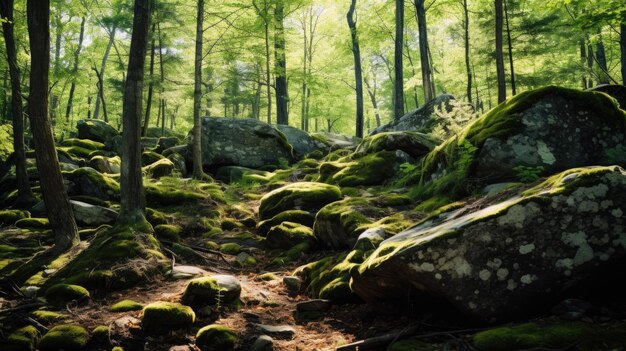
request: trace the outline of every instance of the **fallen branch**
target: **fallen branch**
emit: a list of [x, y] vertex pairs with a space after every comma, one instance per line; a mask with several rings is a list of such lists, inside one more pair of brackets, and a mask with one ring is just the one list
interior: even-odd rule
[[19, 306], [12, 308], [1, 310], [0, 311], [0, 315], [9, 314], [20, 311], [25, 310], [34, 309], [43, 306], [43, 303], [37, 302], [36, 303], [32, 303]]
[[[161, 242], [162, 242], [169, 245], [177, 244], [199, 252], [207, 253], [219, 256], [228, 266], [232, 267], [232, 265], [230, 264], [222, 253], [218, 251], [205, 248], [198, 246], [180, 243], [176, 243], [171, 241], [165, 240], [161, 240]], [[203, 257], [205, 256], [201, 255], [199, 255]]]

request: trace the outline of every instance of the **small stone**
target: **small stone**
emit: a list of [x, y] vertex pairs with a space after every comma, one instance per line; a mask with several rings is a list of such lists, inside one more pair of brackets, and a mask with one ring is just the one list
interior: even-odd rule
[[171, 278], [176, 279], [187, 279], [207, 274], [207, 272], [201, 268], [193, 266], [179, 265], [174, 267], [170, 274]]
[[204, 327], [199, 330], [196, 336], [196, 344], [202, 351], [222, 351], [233, 350], [236, 342], [236, 333], [228, 327], [216, 324], [212, 324]]
[[257, 338], [253, 344], [250, 349], [250, 351], [269, 351], [273, 350], [273, 340], [270, 336], [264, 335], [262, 335]]
[[256, 332], [269, 335], [281, 339], [293, 339], [296, 333], [295, 329], [292, 327], [287, 325], [273, 326], [261, 324], [253, 324]]
[[196, 350], [191, 346], [187, 345], [176, 345], [178, 346], [174, 346], [170, 347], [168, 351], [192, 351]]
[[22, 288], [22, 292], [26, 298], [32, 298], [36, 297], [37, 293], [40, 289], [40, 287], [34, 286], [29, 286]]
[[120, 318], [119, 318], [114, 321], [114, 324], [116, 328], [121, 330], [125, 330], [132, 326], [138, 325], [142, 322], [140, 320], [134, 317], [130, 316], [125, 316]]
[[297, 304], [296, 307], [298, 312], [324, 311], [328, 310], [331, 306], [330, 300], [318, 299], [314, 299], [312, 300], [304, 301]]
[[283, 283], [287, 288], [290, 292], [298, 293], [300, 290], [302, 282], [300, 278], [295, 276], [285, 276], [283, 279]]
[[211, 275], [216, 280], [218, 285], [219, 285], [222, 302], [228, 303], [236, 301], [240, 297], [241, 291], [241, 285], [238, 279], [231, 275]]

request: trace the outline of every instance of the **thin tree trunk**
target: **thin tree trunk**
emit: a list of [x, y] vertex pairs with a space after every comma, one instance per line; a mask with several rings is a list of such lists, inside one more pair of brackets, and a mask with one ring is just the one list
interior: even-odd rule
[[265, 38], [266, 70], [266, 84], [267, 89], [266, 91], [268, 104], [267, 109], [267, 123], [271, 124], [272, 105], [271, 84], [270, 59], [269, 29], [268, 11], [267, 0], [264, 0], [264, 30]]
[[65, 251], [79, 242], [78, 232], [71, 205], [65, 189], [56, 151], [50, 121], [48, 117], [48, 97], [50, 40], [49, 23], [50, 4], [49, 0], [27, 0], [27, 9], [28, 28], [30, 43], [31, 62], [29, 104], [28, 114], [30, 119], [34, 142], [38, 171], [41, 176], [40, 181], [41, 190], [49, 221], [55, 236], [55, 252], [60, 253]]
[[[605, 49], [601, 36], [596, 43], [596, 59], [599, 67], [601, 71], [598, 75], [599, 77], [599, 84], [609, 84], [608, 69], [606, 57]], [[601, 35], [601, 30], [599, 29], [597, 34]]]
[[373, 90], [367, 78], [363, 79], [367, 89], [367, 91], [369, 96], [375, 113], [376, 123], [376, 128], [380, 127], [381, 123], [381, 119], [380, 115], [376, 98], [376, 89], [375, 85]]
[[620, 41], [621, 57], [620, 62], [621, 60], [621, 66], [622, 84], [626, 86], [626, 24], [622, 23], [620, 26]]
[[503, 50], [503, 0], [495, 0], [495, 35], [496, 39], [495, 41], [496, 61], [498, 89], [498, 103], [503, 103], [506, 99], [506, 86], [504, 65]]
[[593, 69], [595, 59], [594, 58], [594, 53], [593, 48], [590, 41], [588, 32], [587, 34], [586, 32], [586, 36], [585, 40], [587, 43], [587, 65], [589, 77], [588, 80], [588, 87], [590, 88], [594, 86], [594, 82]]
[[120, 181], [121, 189], [121, 208], [117, 223], [124, 225], [138, 225], [143, 226], [146, 222], [144, 214], [145, 208], [145, 195], [141, 168], [142, 164], [141, 157], [142, 152], [140, 140], [141, 136], [142, 98], [144, 75], [144, 69], [147, 47], [151, 13], [151, 0], [135, 0], [133, 26], [129, 56], [129, 60], [124, 92], [122, 117], [123, 121], [122, 148], [121, 157], [122, 161]]
[[511, 34], [510, 26], [509, 21], [507, 4], [507, 0], [503, 0], [504, 2], [504, 12], [506, 24], [507, 37], [508, 51], [508, 55], [510, 68], [511, 82], [512, 95], [515, 96], [516, 94], [516, 83], [514, 67], [513, 52]]
[[[61, 20], [61, 16], [58, 16], [55, 21], [55, 45], [53, 67], [53, 75], [54, 79], [58, 79], [60, 71], [60, 57], [62, 36], [63, 28], [63, 24]], [[59, 97], [54, 88], [53, 87], [52, 92], [50, 99], [50, 115], [53, 127], [56, 123], [57, 112], [59, 105]]]
[[[586, 63], [587, 58], [586, 51], [586, 46], [583, 38], [579, 41], [581, 65], [584, 66]], [[589, 88], [587, 81], [587, 77], [586, 73], [582, 75], [581, 79], [582, 85], [582, 89], [584, 90]]]
[[[160, 95], [159, 108], [162, 109], [161, 114], [162, 118], [165, 118], [165, 110], [166, 104], [164, 88], [165, 88], [165, 80], [164, 67], [163, 52], [162, 48], [163, 48], [162, 36], [160, 27], [160, 23], [157, 23], [157, 27], [159, 44], [159, 54], [160, 76]], [[173, 114], [170, 124], [173, 126], [169, 129], [173, 129], [174, 121], [174, 115]]]
[[202, 179], [204, 176], [202, 165], [201, 134], [202, 128], [200, 115], [202, 91], [202, 66], [203, 44], [203, 35], [204, 5], [204, 0], [198, 0], [197, 7], [197, 19], [196, 28], [195, 51], [194, 92], [193, 114], [194, 118], [193, 137], [193, 178], [198, 179]]
[[422, 71], [422, 79], [424, 92], [425, 104], [434, 98], [434, 93], [431, 80], [432, 75], [431, 71], [432, 69], [429, 57], [429, 49], [426, 18], [426, 13], [424, 5], [424, 0], [415, 0], [414, 3], [416, 11], [416, 19], [418, 24], [419, 36], [420, 59]]
[[303, 80], [302, 84], [301, 111], [301, 129], [306, 131], [306, 114], [307, 92], [307, 75], [308, 71], [307, 67], [308, 61], [308, 42], [307, 23], [306, 18], [302, 20], [303, 28]]
[[285, 37], [283, 21], [284, 21], [284, 7], [283, 0], [277, 0], [274, 14], [275, 32], [275, 38], [274, 42], [275, 48], [275, 61], [276, 93], [277, 115], [277, 124], [288, 125], [288, 97], [286, 67], [285, 42]]
[[154, 76], [154, 69], [155, 53], [156, 49], [155, 44], [155, 29], [156, 25], [154, 22], [152, 25], [152, 30], [151, 51], [149, 69], [149, 83], [145, 114], [143, 126], [142, 131], [142, 136], [146, 136], [149, 125], [151, 110], [152, 101], [154, 86], [153, 82]]
[[[410, 48], [406, 39], [405, 41], [405, 49], [407, 53], [407, 57], [409, 61], [411, 68], [413, 76], [417, 75], [412, 57], [410, 50]], [[416, 109], [419, 108], [419, 103], [417, 86], [413, 85], [413, 97]]]
[[[355, 79], [356, 101], [356, 137], [361, 138], [363, 137], [364, 112], [363, 107], [363, 85], [360, 50], [356, 22], [354, 18], [354, 14], [356, 9], [356, 0], [351, 0], [351, 4], [347, 16], [347, 21], [350, 29], [355, 69]], [[329, 132], [332, 127], [329, 122]]]
[[78, 46], [74, 54], [74, 64], [72, 72], [72, 80], [66, 109], [65, 120], [69, 122], [69, 117], [72, 110], [73, 105], [73, 101], [76, 84], [76, 77], [78, 73], [79, 59], [80, 51], [81, 53], [84, 37], [85, 26], [86, 16], [82, 16], [81, 22], [79, 40]]
[[467, 0], [463, 0], [464, 24], [464, 30], [465, 52], [465, 62], [467, 74], [467, 98], [469, 103], [471, 104], [473, 100], [472, 97], [472, 74], [470, 64], [470, 54], [469, 31], [469, 13], [468, 9]]
[[[98, 102], [102, 102], [103, 116], [103, 120], [108, 123], [108, 117], [106, 108], [106, 104], [104, 95], [103, 86], [104, 82], [101, 74], [95, 66], [91, 68], [95, 71], [98, 82], [97, 87], [98, 85], [98, 94], [97, 98], [96, 109], [98, 106]], [[94, 119], [96, 119], [96, 116], [94, 112]]]
[[404, 0], [395, 0], [395, 31], [394, 54], [394, 119], [397, 120], [401, 118], [404, 114], [404, 89], [403, 66], [404, 24]]
[[17, 58], [14, 34], [13, 8], [14, 4], [13, 0], [0, 1], [0, 16], [5, 20], [2, 24], [11, 84], [11, 101], [13, 136], [13, 145], [15, 157], [17, 189], [18, 189], [18, 195], [15, 203], [18, 208], [32, 203], [34, 197], [30, 185], [26, 168], [25, 161], [24, 128], [24, 116], [22, 108], [22, 100], [19, 67], [17, 63]]
[[0, 118], [1, 123], [5, 123], [8, 116], [8, 104], [9, 106], [8, 99], [9, 82], [10, 78], [9, 77], [10, 75], [8, 67], [4, 72], [3, 81], [3, 97], [2, 114]]
[[[106, 66], [110, 52], [114, 42], [117, 28], [114, 26], [110, 33], [109, 40], [103, 56], [99, 72], [99, 80], [100, 84], [98, 87], [97, 97], [94, 110], [93, 118], [98, 120], [99, 115], [100, 105], [101, 99], [104, 103], [104, 95], [103, 91], [104, 87], [102, 83], [104, 77]], [[107, 121], [107, 118], [105, 114], [105, 121]]]
[[91, 119], [91, 107], [92, 97], [89, 95], [87, 98], [88, 109], [87, 114], [87, 119]]

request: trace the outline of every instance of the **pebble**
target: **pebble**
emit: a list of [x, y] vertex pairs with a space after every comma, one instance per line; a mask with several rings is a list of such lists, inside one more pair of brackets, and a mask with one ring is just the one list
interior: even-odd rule
[[273, 340], [270, 336], [266, 335], [262, 335], [257, 338], [253, 344], [250, 349], [250, 351], [269, 351], [273, 350]]
[[287, 288], [290, 292], [298, 293], [300, 290], [302, 282], [300, 278], [295, 276], [285, 276], [283, 279], [283, 283]]

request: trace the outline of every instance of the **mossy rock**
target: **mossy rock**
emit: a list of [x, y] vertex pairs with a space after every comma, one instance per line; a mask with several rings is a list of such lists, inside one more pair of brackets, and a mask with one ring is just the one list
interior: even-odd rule
[[266, 246], [270, 248], [277, 248], [288, 249], [301, 243], [307, 242], [314, 246], [316, 239], [311, 228], [297, 223], [289, 222], [283, 222], [280, 224], [272, 227], [269, 231], [265, 240]]
[[272, 191], [262, 197], [259, 209], [259, 214], [262, 219], [269, 219], [282, 212], [289, 210], [297, 209], [309, 211], [315, 211], [327, 204], [341, 199], [341, 190], [337, 187], [328, 184], [309, 182], [300, 182], [287, 185]]
[[284, 222], [289, 222], [301, 224], [312, 228], [315, 220], [315, 215], [307, 211], [297, 210], [289, 210], [280, 213], [270, 219], [262, 221], [257, 224], [257, 230], [261, 236], [265, 236], [272, 227], [280, 224]]
[[151, 225], [156, 226], [165, 224], [169, 223], [167, 221], [166, 215], [162, 212], [150, 208], [146, 208], [145, 214], [148, 221]]
[[174, 171], [175, 167], [174, 163], [170, 160], [166, 158], [163, 158], [147, 166], [143, 167], [143, 171], [149, 178], [158, 179], [163, 177], [172, 175], [173, 171]]
[[60, 325], [52, 328], [43, 336], [39, 345], [39, 349], [42, 351], [59, 351], [63, 350], [68, 351], [80, 351], [85, 350], [89, 340], [89, 334], [83, 327], [76, 325]]
[[196, 345], [203, 351], [223, 351], [234, 350], [235, 345], [237, 338], [236, 333], [228, 327], [214, 324], [203, 327], [196, 333]]
[[194, 306], [203, 306], [216, 304], [220, 289], [217, 280], [209, 276], [206, 276], [190, 280], [180, 301], [183, 303]]
[[157, 334], [176, 330], [189, 328], [195, 322], [195, 314], [191, 307], [177, 303], [158, 301], [148, 305], [143, 309], [142, 326], [144, 331], [149, 334]]
[[45, 295], [46, 300], [51, 304], [57, 306], [64, 306], [73, 301], [83, 301], [89, 299], [90, 297], [89, 291], [81, 286], [68, 284], [58, 284], [53, 286], [52, 286], [46, 290]]
[[180, 241], [180, 234], [182, 233], [182, 229], [180, 226], [174, 225], [161, 224], [154, 227], [156, 237], [160, 240], [164, 240], [176, 243]]
[[75, 193], [71, 193], [70, 195], [86, 195], [108, 200], [114, 200], [119, 198], [120, 186], [116, 180], [89, 167], [82, 167], [64, 175], [75, 185]]
[[86, 139], [82, 139], [70, 138], [71, 139], [66, 139], [61, 142], [59, 146], [68, 147], [79, 147], [91, 151], [102, 150], [105, 146], [103, 143], [91, 140]]
[[92, 331], [92, 340], [95, 342], [99, 343], [103, 343], [108, 342], [110, 332], [110, 328], [107, 326], [102, 325], [95, 327]]
[[51, 227], [47, 218], [23, 218], [15, 222], [15, 226], [19, 228], [30, 229], [48, 229]]
[[382, 151], [361, 156], [356, 154], [350, 157], [331, 162], [325, 162], [320, 165], [320, 176], [318, 181], [336, 184], [342, 187], [348, 187], [378, 185], [382, 184], [396, 175], [402, 162], [395, 152], [389, 151]]
[[193, 203], [207, 198], [207, 196], [200, 193], [187, 190], [176, 189], [175, 187], [156, 184], [147, 184], [145, 187], [147, 201], [152, 204], [162, 206], [180, 205]]
[[222, 221], [220, 226], [222, 230], [226, 230], [227, 231], [232, 230], [243, 227], [243, 224], [236, 220], [231, 219], [227, 218]]
[[32, 318], [39, 322], [43, 324], [47, 324], [64, 320], [65, 320], [69, 317], [64, 314], [52, 311], [42, 310], [38, 310], [31, 313]]
[[102, 173], [115, 174], [120, 173], [121, 169], [121, 158], [118, 156], [112, 157], [108, 157], [101, 155], [96, 155], [92, 157], [93, 153], [89, 155], [92, 156], [88, 163], [91, 168], [93, 168]]
[[383, 132], [365, 138], [358, 146], [355, 152], [358, 153], [368, 154], [383, 151], [393, 151], [400, 150], [407, 153], [412, 157], [417, 159], [423, 157], [434, 149], [441, 141], [437, 140], [426, 134], [416, 132], [404, 131], [402, 132]]
[[311, 252], [313, 248], [310, 242], [303, 242], [293, 247], [286, 251], [281, 250], [280, 254], [271, 261], [270, 266], [275, 267], [279, 267], [297, 261], [306, 253]]
[[4, 350], [9, 351], [34, 351], [40, 338], [40, 334], [38, 330], [33, 326], [29, 325], [16, 330], [8, 336], [4, 345]]
[[225, 243], [220, 245], [219, 250], [224, 253], [231, 255], [237, 255], [241, 250], [242, 249], [240, 244], [232, 242], [228, 243]]
[[73, 200], [86, 203], [92, 205], [108, 208], [112, 205], [109, 202], [93, 196], [81, 195], [77, 195], [75, 196], [71, 196], [69, 200]]
[[111, 312], [121, 312], [134, 311], [143, 309], [143, 305], [135, 301], [131, 300], [123, 300], [114, 304], [110, 307]]
[[0, 226], [6, 226], [14, 224], [21, 219], [30, 218], [31, 216], [30, 212], [22, 210], [0, 210]]
[[145, 167], [166, 158], [164, 156], [158, 153], [151, 151], [144, 151], [142, 154], [142, 165]]

